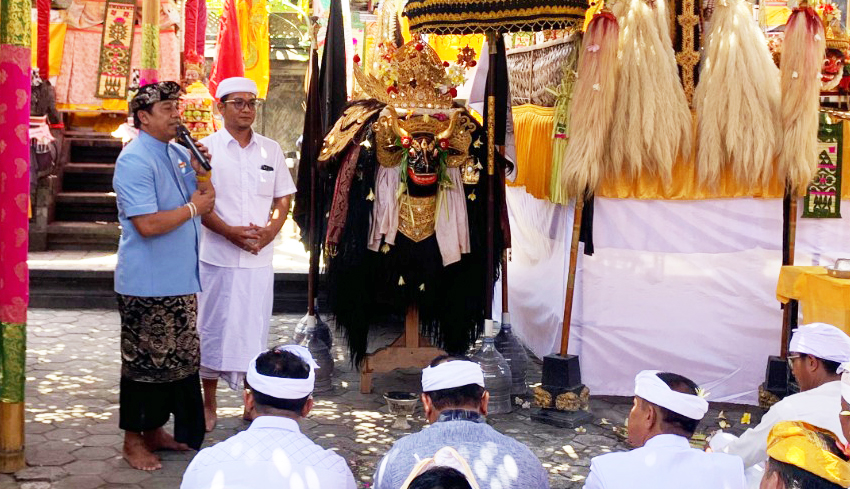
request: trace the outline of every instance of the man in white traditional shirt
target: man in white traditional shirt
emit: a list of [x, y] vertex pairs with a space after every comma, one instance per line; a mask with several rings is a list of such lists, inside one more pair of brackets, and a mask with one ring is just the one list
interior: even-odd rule
[[[217, 88], [218, 109], [223, 117], [225, 127], [200, 142], [216, 154], [216, 168], [211, 179], [218, 190], [216, 211], [204, 216], [200, 256], [200, 279], [203, 291], [199, 296], [198, 322], [201, 344], [201, 362], [200, 375], [203, 383], [206, 430], [211, 431], [216, 423], [216, 391], [218, 379], [224, 379], [233, 390], [241, 388], [247, 363], [266, 347], [273, 300], [273, 248], [271, 244], [285, 222], [289, 209], [291, 196], [296, 190], [279, 144], [254, 132], [251, 127], [256, 115], [258, 90], [254, 81], [247, 78], [234, 77], [223, 80]], [[242, 416], [248, 418], [247, 409]]]
[[757, 426], [746, 431], [737, 439], [728, 434], [723, 437], [715, 435], [711, 444], [711, 449], [739, 456], [743, 459], [750, 487], [757, 487], [762, 475], [763, 464], [767, 459], [767, 441], [771, 428], [780, 421], [801, 421], [830, 431], [838, 435], [842, 443], [847, 443], [840, 424], [841, 400], [841, 377], [837, 371], [840, 364], [850, 360], [850, 337], [836, 327], [822, 323], [812, 323], [795, 329], [790, 342], [788, 360], [791, 370], [799, 385], [801, 392], [787, 397], [776, 403], [766, 412]]
[[638, 448], [631, 451], [611, 453], [595, 457], [591, 460], [591, 468], [584, 489], [631, 489], [636, 488], [669, 489], [742, 489], [746, 487], [743, 465], [739, 458], [725, 454], [707, 453], [691, 447], [689, 441], [708, 409], [708, 402], [697, 394], [698, 388], [694, 382], [680, 375], [653, 371], [643, 371], [636, 376], [634, 404], [628, 419], [628, 437], [630, 444]]
[[271, 488], [356, 489], [354, 478], [344, 459], [334, 452], [318, 446], [300, 431], [298, 420], [307, 415], [313, 406], [312, 393], [317, 365], [307, 349], [301, 346], [289, 345], [265, 351], [249, 362], [243, 398], [247, 409], [255, 418], [248, 429], [198, 453], [187, 468], [180, 489], [210, 489], [214, 488], [241, 489]]

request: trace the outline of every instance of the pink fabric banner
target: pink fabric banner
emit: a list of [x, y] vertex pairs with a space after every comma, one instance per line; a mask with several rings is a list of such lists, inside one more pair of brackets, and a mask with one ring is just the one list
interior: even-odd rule
[[0, 93], [0, 197], [0, 275], [0, 322], [15, 323], [25, 323], [29, 295], [27, 262], [29, 187], [29, 119], [31, 52], [29, 46], [0, 45], [0, 85], [4, 86]]

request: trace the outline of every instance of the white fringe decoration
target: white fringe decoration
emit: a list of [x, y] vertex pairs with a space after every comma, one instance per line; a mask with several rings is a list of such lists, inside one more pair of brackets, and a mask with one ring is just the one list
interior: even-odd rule
[[616, 96], [616, 83], [618, 40], [618, 26], [615, 17], [609, 13], [602, 13], [594, 16], [587, 29], [579, 56], [578, 73], [570, 111], [571, 130], [567, 147], [562, 163], [561, 183], [568, 195], [578, 197], [586, 192], [593, 193], [600, 183], [604, 156], [607, 142], [610, 136], [610, 130]]
[[625, 173], [637, 179], [643, 171], [661, 178], [666, 186], [672, 180], [672, 168], [677, 156], [690, 157], [693, 133], [692, 116], [679, 77], [670, 35], [669, 14], [665, 0], [624, 0], [612, 7], [620, 25], [619, 56], [621, 63], [617, 80], [617, 101], [610, 140], [607, 174]]
[[819, 121], [820, 72], [825, 54], [825, 36], [822, 22], [811, 7], [802, 7], [794, 10], [786, 25], [781, 62], [781, 119], [784, 135], [779, 161], [778, 173], [792, 191], [797, 191], [799, 196], [805, 194], [806, 187], [817, 171], [818, 155], [817, 137]]
[[767, 47], [766, 38], [752, 17], [751, 6], [747, 0], [719, 0], [712, 18], [712, 23], [699, 83], [696, 89], [694, 102], [699, 124], [697, 163], [697, 173], [701, 184], [716, 189], [724, 169], [730, 170], [736, 181], [750, 188], [761, 188], [771, 180], [773, 163], [781, 136], [781, 127], [779, 121], [779, 103], [780, 97], [779, 72]]

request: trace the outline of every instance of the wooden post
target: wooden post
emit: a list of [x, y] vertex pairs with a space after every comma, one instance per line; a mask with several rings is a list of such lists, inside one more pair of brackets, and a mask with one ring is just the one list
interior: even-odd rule
[[371, 392], [371, 382], [373, 373], [389, 372], [398, 368], [416, 367], [423, 368], [434, 358], [444, 353], [443, 351], [430, 345], [430, 342], [419, 334], [419, 314], [418, 307], [412, 303], [408, 308], [405, 320], [405, 332], [390, 345], [380, 349], [365, 358], [361, 367], [360, 391], [365, 394]]
[[[785, 195], [783, 201], [783, 266], [790, 266], [794, 265], [797, 217], [797, 198], [794, 191], [790, 189], [786, 189]], [[791, 331], [796, 323], [798, 311], [797, 301], [792, 299], [787, 304], [783, 305], [783, 319], [780, 354], [783, 359], [787, 357]]]
[[21, 469], [25, 466], [24, 451], [24, 403], [6, 403], [0, 402], [0, 473], [11, 473]]
[[488, 30], [487, 36], [489, 60], [486, 102], [487, 106], [487, 118], [486, 122], [487, 142], [487, 197], [486, 230], [487, 241], [486, 254], [486, 275], [485, 308], [484, 315], [485, 319], [492, 319], [492, 311], [495, 279], [493, 265], [495, 254], [495, 245], [494, 241], [495, 229], [495, 215], [496, 211], [495, 204], [495, 152], [496, 148], [495, 139], [495, 95], [497, 48], [497, 32]]
[[559, 352], [561, 356], [566, 356], [568, 348], [574, 291], [577, 262], [578, 248], [584, 202], [584, 196], [583, 194], [576, 197], [574, 218], [569, 261], [569, 268], [564, 309], [564, 317], [562, 327], [561, 347]]

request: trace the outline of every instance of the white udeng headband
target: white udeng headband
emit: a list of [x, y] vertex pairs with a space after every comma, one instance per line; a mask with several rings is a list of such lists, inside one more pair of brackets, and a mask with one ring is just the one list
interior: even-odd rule
[[295, 379], [267, 376], [258, 373], [256, 369], [256, 361], [259, 355], [251, 360], [247, 371], [246, 380], [252, 389], [272, 397], [280, 399], [301, 399], [308, 396], [313, 392], [315, 380], [315, 371], [319, 366], [306, 348], [296, 345], [288, 345], [283, 347], [279, 347], [278, 350], [290, 352], [305, 361], [311, 369], [306, 379]]
[[841, 363], [850, 361], [850, 337], [837, 327], [824, 323], [812, 323], [793, 329], [788, 351], [806, 354], [825, 360]]
[[470, 361], [458, 360], [452, 360], [440, 364], [434, 367], [428, 367], [422, 370], [422, 388], [423, 392], [430, 392], [438, 390], [460, 387], [470, 384], [477, 384], [484, 388], [484, 378], [482, 370], [478, 364]]
[[670, 410], [691, 419], [699, 420], [703, 418], [709, 406], [706, 400], [698, 396], [674, 391], [662, 380], [657, 375], [660, 371], [650, 370], [644, 370], [637, 375], [635, 381], [635, 395], [647, 401]]

